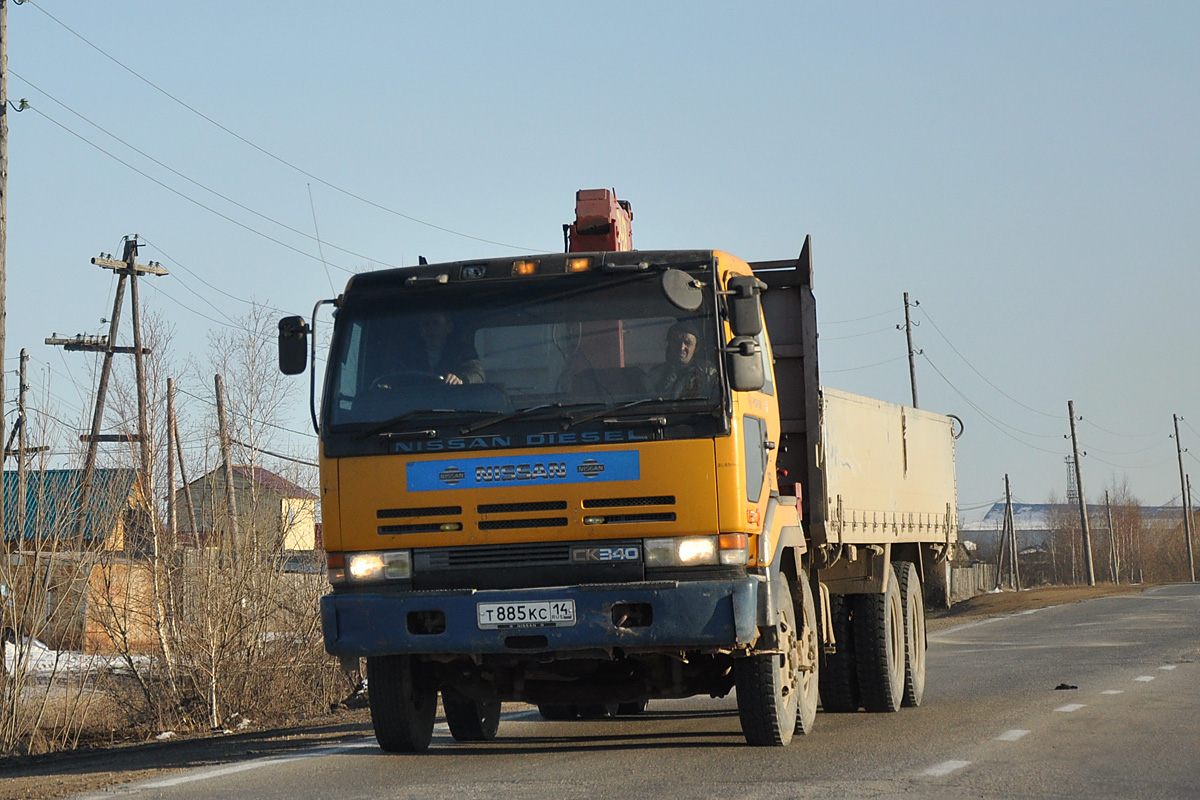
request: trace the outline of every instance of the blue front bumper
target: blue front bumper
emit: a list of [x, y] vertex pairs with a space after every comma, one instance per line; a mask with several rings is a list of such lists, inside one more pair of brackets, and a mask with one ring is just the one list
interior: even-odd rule
[[[389, 593], [329, 593], [320, 599], [326, 651], [336, 656], [371, 656], [402, 653], [423, 654], [475, 654], [566, 651], [602, 648], [671, 648], [688, 649], [737, 647], [751, 644], [756, 637], [758, 578], [750, 577], [729, 580], [682, 582], [652, 582], [508, 590]], [[477, 617], [477, 604], [574, 600], [577, 623], [568, 627], [526, 627], [498, 630], [480, 628]], [[612, 608], [622, 603], [650, 609], [649, 623], [635, 627], [617, 627]], [[413, 622], [441, 615], [445, 628], [435, 633], [412, 632], [427, 627]]]

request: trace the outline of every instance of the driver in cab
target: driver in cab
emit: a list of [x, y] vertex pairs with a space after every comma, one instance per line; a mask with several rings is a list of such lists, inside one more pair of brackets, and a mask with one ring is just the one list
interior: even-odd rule
[[423, 347], [424, 362], [418, 369], [438, 375], [446, 385], [460, 385], [466, 383], [484, 383], [484, 373], [481, 361], [474, 356], [473, 350], [469, 353], [450, 337], [454, 330], [454, 322], [442, 312], [432, 312], [420, 316], [418, 320], [418, 331]]
[[670, 326], [667, 333], [664, 363], [652, 368], [649, 373], [650, 388], [662, 398], [683, 398], [706, 397], [717, 371], [696, 354], [701, 335], [698, 327], [690, 321], [679, 321]]

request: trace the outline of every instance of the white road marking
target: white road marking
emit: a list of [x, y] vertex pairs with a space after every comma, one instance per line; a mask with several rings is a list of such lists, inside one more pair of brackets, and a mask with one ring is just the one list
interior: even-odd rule
[[1006, 731], [995, 738], [996, 741], [1015, 742], [1031, 732], [1029, 730], [1017, 729], [1016, 729]]
[[1106, 690], [1101, 692], [1102, 695], [1118, 695], [1124, 693], [1124, 690]]
[[1175, 670], [1177, 667], [1177, 665], [1165, 665], [1158, 667], [1159, 670], [1168, 671]]
[[926, 770], [921, 774], [925, 776], [938, 777], [944, 776], [971, 765], [970, 761], [949, 760], [933, 766]]
[[1134, 680], [1138, 682], [1150, 682], [1155, 680], [1155, 676], [1144, 675], [1142, 676], [1137, 676]]
[[1077, 704], [1067, 704], [1055, 709], [1055, 712], [1068, 713], [1072, 713], [1086, 707], [1086, 704]]
[[[349, 753], [364, 749], [376, 749], [378, 745], [373, 735], [358, 742], [310, 748], [283, 755], [256, 759], [219, 767], [191, 770], [171, 778], [126, 784], [122, 786], [109, 787], [98, 794], [86, 795], [78, 800], [108, 800], [115, 795], [128, 795], [140, 793], [145, 790], [163, 789], [216, 778], [296, 760]], [[502, 714], [501, 720], [521, 720], [539, 716], [536, 710]], [[436, 735], [449, 735], [449, 727], [444, 723], [437, 723], [432, 732]]]

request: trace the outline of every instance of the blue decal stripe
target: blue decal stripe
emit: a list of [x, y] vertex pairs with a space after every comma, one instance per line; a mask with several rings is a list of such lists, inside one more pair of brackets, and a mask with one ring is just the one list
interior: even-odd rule
[[481, 488], [496, 486], [565, 484], [597, 482], [635, 481], [640, 479], [640, 453], [636, 450], [608, 452], [539, 453], [533, 456], [472, 458], [408, 463], [406, 473], [407, 491], [426, 491]]

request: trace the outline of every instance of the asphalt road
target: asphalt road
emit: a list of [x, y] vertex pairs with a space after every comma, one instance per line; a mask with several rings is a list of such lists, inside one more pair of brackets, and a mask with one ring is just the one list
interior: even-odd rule
[[1200, 797], [1200, 588], [1187, 584], [962, 624], [930, 635], [929, 675], [924, 705], [895, 714], [820, 714], [815, 733], [779, 750], [744, 746], [733, 699], [654, 702], [640, 718], [550, 723], [528, 710], [507, 711], [497, 741], [481, 745], [456, 745], [440, 722], [430, 752], [422, 756], [388, 756], [377, 750], [370, 736], [263, 758], [185, 771], [108, 789], [86, 797], [175, 798], [243, 797], [268, 798], [523, 798], [803, 798], [808, 797], [1177, 798]]

